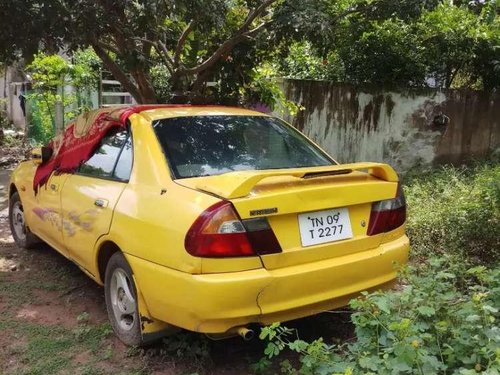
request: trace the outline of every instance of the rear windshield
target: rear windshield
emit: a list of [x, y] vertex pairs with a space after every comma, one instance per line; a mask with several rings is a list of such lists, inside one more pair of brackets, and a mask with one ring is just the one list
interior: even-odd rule
[[276, 118], [261, 116], [197, 116], [195, 117], [179, 117], [160, 120], [154, 122], [153, 127], [161, 145], [168, 159], [172, 170], [176, 178], [183, 178], [215, 175], [233, 171], [276, 169], [331, 165], [335, 163], [326, 155], [297, 131]]

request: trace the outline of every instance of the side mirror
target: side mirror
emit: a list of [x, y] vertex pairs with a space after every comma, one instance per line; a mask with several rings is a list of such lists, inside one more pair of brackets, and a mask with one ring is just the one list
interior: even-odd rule
[[37, 147], [33, 149], [32, 148], [31, 155], [32, 159], [34, 163], [34, 164], [38, 165], [42, 164], [46, 162], [51, 158], [52, 154], [52, 149], [48, 147]]

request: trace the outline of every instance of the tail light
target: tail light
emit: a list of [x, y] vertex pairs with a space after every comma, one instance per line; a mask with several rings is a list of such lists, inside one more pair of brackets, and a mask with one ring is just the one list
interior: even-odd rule
[[400, 184], [398, 186], [396, 198], [373, 203], [370, 218], [367, 235], [373, 235], [390, 231], [403, 225], [406, 219], [406, 203], [403, 191]]
[[210, 207], [201, 214], [193, 224], [186, 235], [185, 242], [185, 247], [189, 254], [199, 257], [213, 257], [217, 258], [228, 257], [255, 256], [261, 254], [277, 253], [282, 251], [280, 246], [275, 236], [266, 219], [262, 218], [246, 220], [241, 220], [230, 202], [222, 201]]

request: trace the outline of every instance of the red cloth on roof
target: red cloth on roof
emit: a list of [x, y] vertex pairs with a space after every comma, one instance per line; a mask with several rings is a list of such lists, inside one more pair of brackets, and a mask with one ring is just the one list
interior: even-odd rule
[[82, 120], [77, 118], [74, 122], [69, 124], [62, 135], [55, 138], [47, 146], [53, 150], [53, 154], [49, 161], [38, 166], [34, 176], [33, 187], [36, 195], [39, 188], [45, 185], [53, 172], [58, 173], [73, 173], [79, 168], [80, 164], [86, 161], [91, 157], [105, 135], [114, 127], [125, 127], [126, 121], [131, 115], [148, 110], [160, 108], [190, 107], [190, 105], [181, 104], [177, 105], [138, 105], [117, 109], [101, 110], [97, 112], [90, 112], [85, 115], [100, 113], [88, 129], [84, 135], [76, 136], [76, 122]]
[[53, 150], [53, 154], [49, 161], [38, 166], [34, 177], [33, 188], [36, 193], [40, 187], [46, 184], [52, 172], [61, 173], [73, 173], [77, 170], [81, 163], [87, 161], [92, 155], [104, 136], [108, 133], [110, 129], [117, 127], [125, 127], [125, 121], [121, 121], [120, 117], [110, 116], [110, 112], [100, 114], [84, 135], [80, 137], [75, 137], [75, 122], [69, 125], [61, 136], [54, 138], [47, 146]]

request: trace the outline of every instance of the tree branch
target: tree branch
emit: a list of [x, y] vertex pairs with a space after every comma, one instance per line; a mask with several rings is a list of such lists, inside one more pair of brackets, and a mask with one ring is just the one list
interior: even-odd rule
[[133, 40], [142, 42], [143, 43], [149, 44], [154, 47], [157, 52], [167, 68], [171, 74], [175, 73], [174, 72], [174, 63], [166, 47], [160, 40], [156, 41], [157, 42], [144, 38], [135, 37]]
[[277, 0], [265, 0], [263, 3], [249, 13], [246, 19], [243, 24], [238, 31], [242, 32], [246, 31], [250, 26], [252, 22], [266, 10], [272, 3], [276, 1]]
[[250, 38], [273, 22], [269, 21], [261, 24], [255, 28], [246, 32], [238, 34], [227, 40], [206, 60], [199, 65], [195, 67], [187, 69], [183, 69], [182, 72], [186, 74], [196, 74], [204, 70], [209, 68], [216, 63], [221, 56], [230, 51], [239, 43]]
[[249, 12], [249, 13], [243, 24], [239, 29], [236, 35], [227, 40], [219, 46], [215, 52], [207, 59], [196, 67], [180, 70], [178, 74], [184, 73], [189, 75], [196, 74], [211, 67], [218, 61], [221, 56], [230, 51], [239, 43], [251, 37], [269, 25], [272, 21], [265, 22], [250, 31], [248, 29], [254, 20], [258, 17], [273, 3], [278, 0], [265, 0], [260, 6]]
[[187, 26], [183, 31], [178, 41], [175, 52], [173, 60], [174, 64], [174, 68], [178, 66], [179, 66], [179, 61], [181, 52], [187, 39], [187, 38], [193, 29], [195, 25], [195, 21], [191, 20], [189, 24]]
[[123, 86], [134, 98], [137, 102], [141, 103], [142, 99], [140, 93], [138, 89], [135, 85], [116, 63], [100, 45], [98, 41], [94, 40], [91, 44], [94, 50], [99, 57], [103, 62], [105, 66], [109, 69], [114, 78], [118, 80]]
[[167, 49], [165, 45], [162, 41], [159, 40], [154, 44], [157, 51], [162, 58], [163, 58], [168, 70], [173, 76], [174, 72], [174, 62]]
[[99, 46], [106, 50], [110, 51], [118, 55], [120, 52], [117, 47], [110, 44], [102, 41], [98, 41]]
[[[369, 5], [360, 6], [348, 9], [345, 11], [337, 15], [332, 19], [332, 23], [334, 23], [347, 16], [356, 13], [365, 13], [373, 9], [374, 5], [371, 4]], [[374, 4], [377, 5], [377, 3]]]

